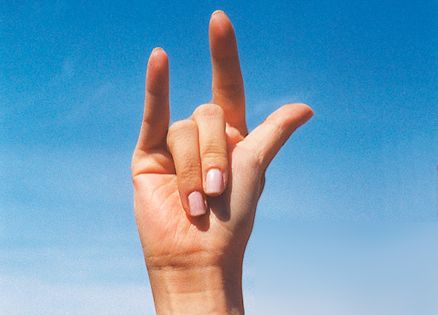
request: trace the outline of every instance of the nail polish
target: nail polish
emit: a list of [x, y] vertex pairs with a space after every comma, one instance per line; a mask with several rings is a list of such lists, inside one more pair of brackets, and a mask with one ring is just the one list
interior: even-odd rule
[[198, 191], [193, 191], [195, 192], [190, 193], [188, 197], [189, 207], [191, 217], [192, 216], [198, 216], [202, 215], [206, 213], [206, 205], [202, 194]]
[[218, 168], [213, 168], [208, 171], [206, 176], [205, 193], [210, 194], [220, 194], [223, 192], [224, 188], [224, 178], [221, 170], [217, 169]]

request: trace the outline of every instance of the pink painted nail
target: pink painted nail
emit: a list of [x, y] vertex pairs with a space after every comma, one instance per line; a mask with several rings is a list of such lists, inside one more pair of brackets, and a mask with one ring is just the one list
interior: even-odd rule
[[220, 194], [223, 192], [224, 188], [224, 179], [221, 170], [217, 169], [218, 168], [213, 168], [208, 171], [206, 177], [205, 193], [210, 194]]
[[190, 193], [188, 197], [190, 214], [192, 216], [198, 216], [202, 215], [206, 213], [206, 206], [204, 200], [204, 199], [201, 193], [197, 191], [193, 191], [195, 192]]

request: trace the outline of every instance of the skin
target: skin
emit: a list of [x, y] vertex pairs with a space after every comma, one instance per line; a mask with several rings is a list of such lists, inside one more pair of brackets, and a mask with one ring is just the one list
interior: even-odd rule
[[[167, 54], [160, 48], [154, 49], [148, 62], [144, 116], [138, 141], [132, 158], [132, 172], [134, 191], [135, 215], [158, 314], [244, 314], [241, 282], [244, 251], [252, 230], [257, 203], [264, 186], [264, 176], [267, 166], [285, 142], [296, 129], [310, 119], [313, 113], [310, 107], [304, 104], [287, 104], [277, 110], [255, 129], [248, 134], [245, 118], [245, 96], [233, 26], [224, 12], [216, 11], [211, 17], [209, 31], [213, 76], [211, 102], [197, 107], [191, 117], [175, 123], [169, 127], [169, 68]], [[206, 188], [206, 172], [212, 168], [220, 170], [224, 179], [223, 188], [211, 194]], [[199, 191], [206, 204], [206, 214], [191, 215], [188, 195], [194, 191]]]

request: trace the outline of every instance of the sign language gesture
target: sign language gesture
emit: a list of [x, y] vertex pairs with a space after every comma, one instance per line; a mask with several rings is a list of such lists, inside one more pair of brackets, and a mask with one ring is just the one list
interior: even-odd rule
[[148, 63], [144, 114], [139, 137], [132, 159], [132, 171], [136, 219], [158, 314], [178, 314], [243, 313], [241, 285], [242, 264], [244, 251], [252, 229], [257, 203], [263, 188], [265, 170], [280, 148], [296, 129], [310, 119], [314, 112], [305, 104], [286, 104], [270, 115], [257, 127], [248, 134], [245, 116], [245, 102], [244, 87], [239, 62], [236, 40], [232, 24], [224, 12], [216, 11], [210, 19], [209, 32], [213, 76], [211, 102], [197, 107], [187, 119], [176, 122], [169, 127], [169, 71], [168, 58], [164, 50], [157, 48], [153, 50]]

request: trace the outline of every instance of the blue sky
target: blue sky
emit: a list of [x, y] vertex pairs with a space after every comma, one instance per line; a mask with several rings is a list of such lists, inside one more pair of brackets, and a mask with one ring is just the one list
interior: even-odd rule
[[255, 228], [246, 256], [244, 284], [248, 314], [266, 314], [274, 305], [278, 314], [289, 314], [294, 310], [301, 314], [437, 314], [438, 304], [432, 293], [438, 291], [438, 235], [437, 229], [438, 171], [438, 6], [435, 1], [369, 1], [358, 3], [339, 1], [222, 1], [182, 2], [163, 1], [99, 2], [72, 1], [0, 3], [0, 292], [0, 314], [143, 314], [145, 309], [152, 313], [151, 299], [132, 212], [129, 164], [141, 117], [145, 67], [149, 52], [158, 45], [170, 54], [172, 120], [179, 120], [210, 98], [210, 67], [207, 34], [209, 15], [216, 9], [226, 10], [236, 28], [247, 97], [248, 124], [252, 129], [283, 102], [306, 102], [313, 107], [317, 115], [285, 145], [268, 172], [266, 189], [259, 205]]

